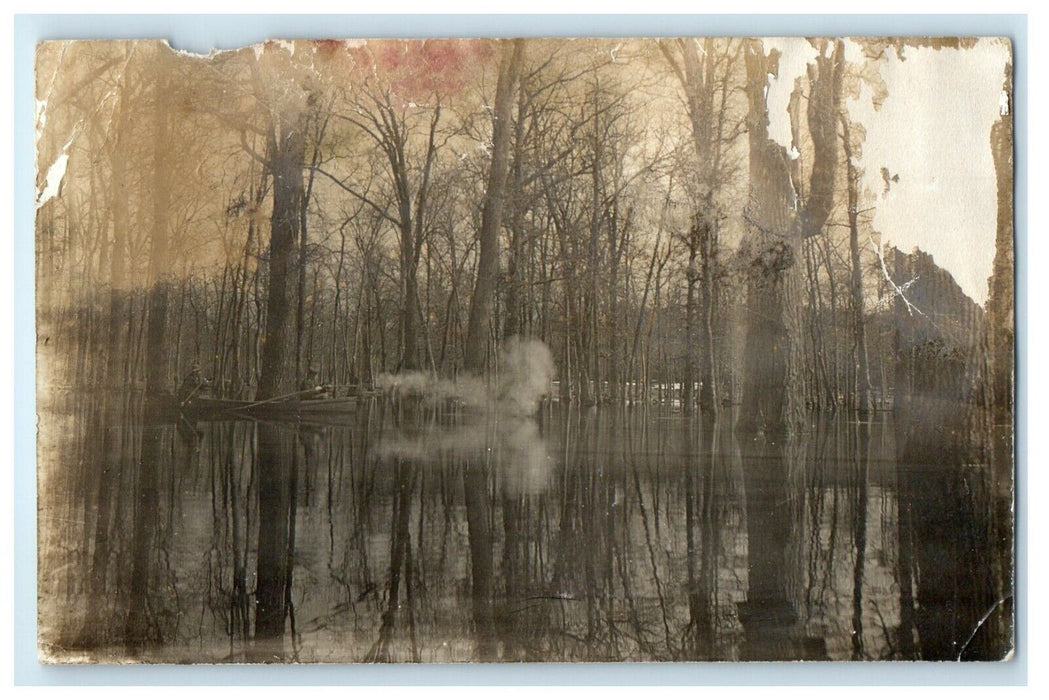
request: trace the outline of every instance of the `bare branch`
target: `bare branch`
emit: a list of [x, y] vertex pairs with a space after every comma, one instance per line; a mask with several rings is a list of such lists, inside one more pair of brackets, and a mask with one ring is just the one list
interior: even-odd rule
[[309, 169], [326, 177], [345, 191], [356, 198], [369, 206], [379, 215], [394, 225], [400, 227], [402, 222], [386, 213], [388, 208], [382, 207], [365, 195], [360, 193], [332, 174], [323, 169], [318, 166], [310, 166]]

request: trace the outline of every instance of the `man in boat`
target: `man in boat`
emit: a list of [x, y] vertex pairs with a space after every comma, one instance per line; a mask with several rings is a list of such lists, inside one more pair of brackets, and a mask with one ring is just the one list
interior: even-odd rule
[[301, 392], [314, 392], [301, 397], [304, 399], [318, 399], [331, 398], [330, 388], [320, 385], [319, 368], [316, 363], [311, 363], [308, 368], [307, 374], [300, 383], [299, 388]]
[[194, 361], [189, 372], [183, 379], [178, 389], [178, 398], [180, 403], [185, 403], [195, 398], [199, 398], [209, 393], [211, 385], [210, 380], [204, 377], [199, 362]]

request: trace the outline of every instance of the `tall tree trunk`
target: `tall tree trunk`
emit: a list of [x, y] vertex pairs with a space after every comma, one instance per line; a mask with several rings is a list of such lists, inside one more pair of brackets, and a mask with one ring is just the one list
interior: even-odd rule
[[844, 71], [844, 43], [840, 40], [835, 41], [828, 56], [827, 49], [832, 46], [823, 39], [819, 46], [819, 53], [815, 60], [808, 68], [810, 91], [806, 112], [808, 126], [813, 146], [812, 167], [807, 195], [800, 213], [802, 236], [808, 238], [819, 234], [834, 205], [836, 172], [840, 165], [838, 158], [838, 127], [841, 108]]
[[847, 169], [849, 237], [851, 269], [850, 285], [852, 312], [854, 368], [855, 367], [856, 410], [861, 417], [867, 416], [873, 408], [869, 362], [864, 313], [864, 300], [863, 277], [858, 236], [859, 182], [860, 174], [853, 161], [853, 152], [851, 142], [851, 131], [848, 117], [842, 112], [841, 120]]
[[989, 288], [984, 336], [981, 351], [985, 362], [984, 405], [977, 418], [984, 422], [971, 421], [973, 431], [982, 433], [982, 459], [989, 463], [988, 482], [991, 503], [987, 540], [999, 543], [988, 563], [991, 573], [987, 576], [994, 596], [1003, 601], [987, 624], [987, 633], [971, 640], [988, 657], [1003, 654], [1015, 644], [1013, 589], [1015, 562], [1013, 558], [1013, 514], [1015, 506], [1014, 467], [1014, 304], [1013, 287], [1014, 283], [1012, 65], [1007, 65], [1003, 90], [1007, 97], [1007, 106], [991, 129], [991, 145], [997, 180], [997, 218], [996, 251]]
[[685, 91], [694, 145], [702, 179], [701, 208], [696, 214], [688, 236], [689, 265], [686, 271], [686, 343], [684, 408], [687, 414], [692, 412], [694, 384], [699, 383], [698, 405], [706, 418], [713, 418], [716, 412], [716, 367], [713, 329], [715, 325], [715, 292], [713, 277], [717, 252], [717, 216], [715, 212], [715, 192], [722, 184], [721, 161], [728, 80], [727, 75], [722, 80], [720, 108], [715, 111], [715, 102], [718, 94], [716, 68], [722, 57], [717, 55], [714, 39], [706, 38], [701, 52], [697, 39], [678, 40], [682, 63], [678, 64], [672, 52], [661, 43], [665, 56], [675, 71]]
[[[323, 119], [315, 130], [309, 172], [304, 189], [299, 214], [299, 238], [296, 318], [295, 351], [296, 372], [295, 383], [297, 387], [307, 372], [307, 365], [312, 363], [312, 348], [306, 348], [304, 357], [305, 308], [307, 268], [308, 210], [316, 173], [315, 169], [320, 160], [321, 154], [320, 145], [327, 127], [327, 119]], [[314, 118], [321, 119], [315, 113]], [[316, 295], [312, 303], [316, 304]], [[310, 323], [311, 332], [313, 327]]]
[[992, 462], [997, 489], [1001, 492], [1011, 490], [1013, 469], [1014, 356], [1015, 349], [1014, 302], [1014, 211], [1012, 87], [1012, 65], [1007, 65], [1004, 89], [1008, 97], [1008, 109], [993, 126], [991, 132], [991, 146], [997, 181], [997, 218], [996, 249], [987, 305], [989, 336], [989, 398], [991, 403], [994, 429], [994, 444]]
[[477, 279], [469, 315], [464, 363], [467, 371], [480, 372], [484, 370], [487, 342], [495, 298], [499, 264], [499, 236], [508, 168], [511, 131], [511, 115], [514, 99], [514, 89], [524, 44], [523, 40], [518, 39], [502, 48], [493, 117], [493, 153], [482, 213]]
[[402, 258], [401, 262], [402, 278], [402, 295], [404, 302], [400, 326], [401, 334], [401, 345], [400, 370], [415, 370], [421, 367], [419, 344], [419, 304], [417, 266], [415, 259], [415, 245], [409, 224], [409, 234], [402, 236]]
[[[128, 242], [130, 219], [128, 203], [130, 196], [128, 181], [128, 142], [130, 138], [131, 124], [129, 116], [128, 95], [131, 90], [130, 81], [125, 74], [114, 118], [116, 135], [110, 158], [111, 167], [112, 217], [113, 233], [109, 263], [110, 302], [105, 379], [107, 389], [124, 389], [123, 359], [121, 338], [123, 334], [128, 302], [127, 282]], [[131, 62], [131, 54], [129, 50], [127, 61]]]
[[714, 283], [714, 277], [718, 244], [717, 239], [717, 223], [706, 220], [700, 231], [700, 296], [699, 379], [701, 383], [699, 398], [700, 409], [706, 418], [713, 419], [717, 412], [717, 371], [715, 357], [716, 289]]
[[514, 130], [514, 152], [512, 170], [512, 196], [510, 225], [510, 248], [507, 264], [506, 313], [503, 336], [507, 338], [520, 334], [524, 326], [523, 311], [524, 243], [523, 219], [524, 207], [521, 201], [523, 182], [524, 135], [525, 111], [527, 98], [524, 80], [519, 82], [517, 105], [517, 117]]
[[418, 284], [418, 272], [424, 237], [426, 209], [429, 191], [431, 170], [436, 151], [436, 130], [441, 111], [439, 102], [435, 107], [430, 125], [428, 142], [421, 180], [416, 195], [413, 211], [404, 126], [400, 124], [387, 96], [387, 103], [383, 108], [390, 127], [384, 141], [396, 185], [400, 227], [400, 255], [402, 295], [401, 340], [400, 368], [406, 370], [420, 369], [422, 360], [419, 336], [421, 313]]
[[164, 443], [169, 432], [160, 426], [160, 395], [168, 389], [167, 362], [167, 312], [170, 281], [168, 214], [170, 206], [170, 189], [169, 180], [171, 172], [168, 85], [171, 66], [168, 46], [163, 45], [158, 48], [155, 76], [153, 154], [153, 231], [150, 256], [150, 278], [152, 282], [148, 303], [149, 310], [146, 350], [146, 424], [142, 436], [141, 457], [137, 465], [129, 608], [125, 631], [125, 639], [130, 650], [137, 651], [149, 639], [148, 602], [151, 558], [154, 552], [158, 498], [158, 475]]
[[154, 100], [153, 173], [153, 229], [150, 258], [150, 277], [152, 284], [149, 295], [149, 315], [146, 354], [146, 394], [155, 395], [168, 389], [168, 350], [166, 342], [168, 302], [171, 285], [169, 211], [171, 204], [171, 143], [169, 123], [169, 80], [172, 58], [166, 46], [161, 46], [158, 50]]
[[[687, 337], [688, 367], [698, 369], [698, 377], [689, 376], [687, 380], [691, 391], [691, 383], [699, 379], [699, 406], [705, 418], [713, 418], [716, 409], [712, 327], [713, 323], [713, 258], [715, 254], [714, 239], [717, 223], [714, 219], [714, 200], [715, 188], [721, 186], [719, 169], [721, 145], [714, 137], [720, 137], [720, 129], [715, 129], [723, 115], [714, 115], [714, 69], [716, 58], [712, 39], [705, 38], [702, 59], [695, 40], [683, 42], [683, 52], [694, 144], [701, 167], [706, 168], [702, 210], [697, 216], [690, 233], [690, 262], [688, 271], [687, 322], [689, 330]], [[695, 286], [699, 281], [699, 299], [698, 342], [695, 334], [697, 323]], [[698, 251], [699, 261], [698, 270], [693, 262]]]
[[114, 117], [116, 135], [110, 155], [113, 235], [109, 253], [109, 314], [107, 322], [103, 385], [105, 389], [101, 403], [102, 427], [101, 456], [102, 462], [97, 493], [96, 518], [92, 570], [94, 577], [93, 593], [101, 594], [105, 589], [110, 550], [110, 523], [114, 506], [113, 491], [120, 460], [121, 425], [125, 422], [125, 379], [123, 373], [123, 329], [127, 317], [128, 295], [125, 288], [128, 250], [127, 241], [129, 223], [127, 169], [127, 145], [130, 124], [127, 99], [130, 89], [127, 64], [132, 60], [131, 48], [126, 47], [124, 74]]
[[808, 196], [795, 219], [791, 213], [798, 200], [791, 180], [789, 159], [784, 148], [769, 138], [766, 93], [768, 76], [778, 73], [778, 58], [766, 56], [759, 40], [751, 40], [745, 48], [746, 56], [751, 193], [748, 216], [751, 230], [744, 246], [750, 274], [748, 282], [748, 327], [744, 361], [746, 369], [740, 424], [745, 430], [761, 426], [774, 433], [790, 429], [800, 416], [807, 398], [803, 393], [801, 304], [805, 281], [797, 261], [802, 241], [821, 232], [834, 203], [834, 173], [837, 167], [837, 122], [840, 108], [844, 58], [843, 42], [837, 41], [828, 56], [826, 41], [821, 45], [815, 64], [809, 66], [808, 124], [813, 143], [813, 163]]
[[694, 407], [694, 388], [696, 380], [697, 348], [696, 333], [696, 287], [700, 274], [697, 263], [698, 254], [697, 235], [700, 224], [697, 218], [692, 225], [689, 237], [689, 257], [686, 277], [685, 367], [681, 400], [683, 414], [691, 417]]
[[750, 195], [747, 215], [751, 226], [743, 249], [748, 270], [747, 295], [748, 318], [744, 354], [744, 382], [739, 424], [742, 430], [764, 429], [776, 433], [787, 428], [788, 355], [791, 343], [785, 317], [789, 289], [788, 278], [791, 268], [795, 267], [791, 215], [795, 193], [790, 181], [788, 162], [784, 148], [769, 139], [766, 94], [768, 76], [778, 72], [778, 61], [765, 55], [760, 40], [750, 40], [745, 49], [748, 108]]
[[305, 161], [305, 136], [301, 116], [291, 108], [275, 116], [268, 144], [268, 164], [273, 177], [273, 207], [271, 221], [269, 288], [266, 311], [266, 329], [263, 341], [258, 399], [267, 399], [294, 391], [295, 370], [289, 366], [291, 336], [294, 331], [292, 305], [294, 299], [295, 249], [300, 233], [302, 208], [304, 200], [303, 170]]

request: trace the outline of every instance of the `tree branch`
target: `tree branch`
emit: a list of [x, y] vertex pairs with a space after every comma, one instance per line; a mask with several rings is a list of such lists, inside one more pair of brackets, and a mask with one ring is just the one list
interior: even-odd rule
[[332, 174], [318, 166], [309, 166], [310, 170], [325, 176], [345, 191], [362, 202], [370, 206], [380, 216], [396, 226], [401, 227], [401, 222], [387, 213], [387, 209], [380, 206], [364, 194], [358, 192]]

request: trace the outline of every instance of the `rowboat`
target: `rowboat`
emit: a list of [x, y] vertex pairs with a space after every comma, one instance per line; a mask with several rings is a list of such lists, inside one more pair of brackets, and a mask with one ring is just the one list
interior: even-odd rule
[[355, 412], [359, 404], [360, 396], [333, 398], [303, 398], [297, 397], [272, 401], [257, 401], [226, 399], [203, 397], [193, 398], [178, 405], [177, 412], [188, 419], [203, 420], [220, 420], [238, 416], [284, 420], [309, 419], [314, 418], [343, 416]]

